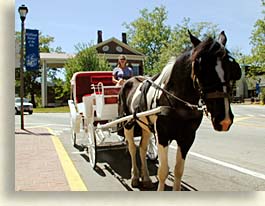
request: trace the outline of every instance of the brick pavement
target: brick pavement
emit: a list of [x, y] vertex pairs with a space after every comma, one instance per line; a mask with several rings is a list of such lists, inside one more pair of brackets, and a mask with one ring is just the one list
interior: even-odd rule
[[15, 132], [15, 191], [71, 191], [69, 186], [59, 159], [52, 141], [52, 136], [46, 128], [31, 128], [26, 130], [16, 129]]

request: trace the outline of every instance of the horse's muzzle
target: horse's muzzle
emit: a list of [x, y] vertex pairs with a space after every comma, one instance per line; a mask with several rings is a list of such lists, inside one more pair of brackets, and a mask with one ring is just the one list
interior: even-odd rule
[[231, 125], [232, 125], [233, 121], [229, 118], [230, 119], [225, 119], [219, 122], [220, 121], [215, 121], [214, 117], [212, 120], [213, 126], [216, 131], [227, 131], [229, 130]]
[[226, 119], [220, 122], [221, 127], [222, 125], [222, 130], [220, 131], [228, 131], [230, 127], [232, 124], [232, 123], [231, 119]]

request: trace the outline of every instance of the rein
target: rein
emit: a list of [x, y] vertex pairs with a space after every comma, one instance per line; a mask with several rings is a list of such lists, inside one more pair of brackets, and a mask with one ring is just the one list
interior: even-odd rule
[[166, 94], [170, 96], [176, 100], [183, 103], [185, 106], [189, 107], [194, 110], [195, 109], [202, 110], [200, 109], [202, 105], [198, 104], [198, 105], [191, 104], [188, 102], [174, 95], [163, 88], [159, 85], [157, 84], [153, 81], [149, 79], [145, 80], [148, 81], [153, 87], [162, 91]]
[[[192, 109], [192, 110], [196, 110], [203, 111], [208, 118], [208, 111], [205, 103], [203, 99], [213, 99], [224, 98], [228, 98], [230, 97], [228, 93], [224, 92], [217, 91], [213, 92], [203, 92], [203, 91], [199, 86], [199, 90], [201, 94], [201, 96], [198, 102], [198, 105], [195, 105], [188, 102], [176, 96], [169, 92], [165, 89], [160, 86], [150, 79], [145, 80], [147, 81], [155, 88], [160, 90], [166, 94], [167, 95], [182, 103], [186, 106]], [[205, 98], [202, 98], [203, 97]]]

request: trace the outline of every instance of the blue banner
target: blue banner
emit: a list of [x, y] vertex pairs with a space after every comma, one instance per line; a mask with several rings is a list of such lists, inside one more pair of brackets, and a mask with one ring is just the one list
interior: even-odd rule
[[39, 31], [37, 30], [26, 29], [26, 36], [25, 40], [26, 46], [26, 53], [25, 62], [26, 70], [29, 71], [38, 70], [39, 68], [39, 58], [40, 60], [39, 53]]

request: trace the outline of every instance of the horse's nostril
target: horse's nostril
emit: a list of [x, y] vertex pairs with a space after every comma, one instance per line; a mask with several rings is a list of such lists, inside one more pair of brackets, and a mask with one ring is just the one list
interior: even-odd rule
[[215, 130], [220, 131], [228, 131], [232, 123], [231, 119], [225, 119], [221, 121], [216, 118], [212, 117], [212, 123], [214, 127]]
[[222, 121], [221, 120], [220, 125], [222, 125], [222, 131], [228, 131], [230, 126], [232, 122], [230, 119], [226, 119]]

